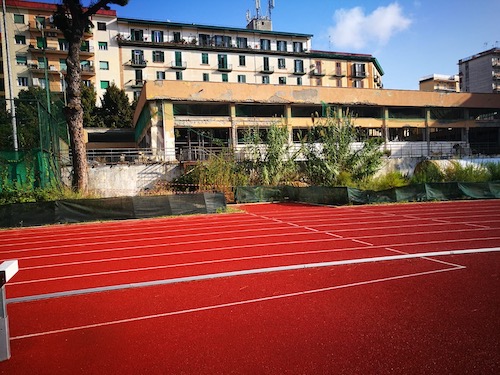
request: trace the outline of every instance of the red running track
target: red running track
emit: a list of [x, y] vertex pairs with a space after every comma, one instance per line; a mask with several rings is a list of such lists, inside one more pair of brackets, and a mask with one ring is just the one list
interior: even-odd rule
[[[289, 204], [262, 204], [241, 206], [243, 213], [32, 228], [0, 231], [0, 259], [19, 259], [20, 271], [6, 286], [10, 324], [12, 358], [0, 364], [1, 374], [212, 374], [216, 373], [271, 374], [386, 374], [494, 374], [500, 371], [500, 218], [500, 200], [338, 207]], [[236, 274], [242, 271], [298, 265], [292, 269], [254, 274]], [[408, 258], [408, 254], [425, 254], [440, 251], [440, 256]], [[355, 260], [388, 257], [364, 264]], [[194, 280], [175, 283], [169, 281], [194, 276]], [[450, 251], [473, 250], [466, 254], [449, 255]]]

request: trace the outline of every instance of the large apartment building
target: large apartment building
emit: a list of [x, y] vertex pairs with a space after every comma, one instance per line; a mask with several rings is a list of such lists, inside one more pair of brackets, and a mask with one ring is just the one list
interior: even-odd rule
[[[267, 19], [263, 28], [256, 22], [250, 22], [246, 29], [122, 18], [118, 18], [114, 10], [102, 10], [92, 17], [94, 28], [87, 34], [81, 48], [82, 68], [82, 80], [87, 84], [93, 84], [100, 98], [112, 82], [125, 90], [131, 99], [137, 98], [145, 81], [163, 80], [244, 83], [308, 86], [371, 88], [382, 88], [383, 70], [375, 57], [365, 54], [338, 53], [312, 50], [312, 35], [287, 32], [272, 31], [272, 23]], [[14, 0], [6, 0], [7, 7], [6, 22], [7, 26], [2, 37], [8, 39], [10, 58], [13, 68], [12, 76], [14, 96], [29, 86], [49, 87], [52, 92], [64, 91], [64, 78], [68, 45], [61, 32], [51, 24], [51, 16], [56, 8], [53, 4]], [[2, 43], [4, 66], [7, 58], [5, 43]]]
[[500, 48], [493, 48], [460, 60], [458, 63], [459, 67], [460, 87], [461, 92], [486, 93], [500, 93]]

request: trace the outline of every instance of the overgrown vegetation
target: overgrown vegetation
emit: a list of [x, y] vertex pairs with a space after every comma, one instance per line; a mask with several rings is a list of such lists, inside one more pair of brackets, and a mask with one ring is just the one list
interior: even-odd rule
[[357, 141], [358, 137], [357, 131], [350, 116], [341, 117], [329, 116], [325, 119], [320, 119], [319, 123], [310, 129], [303, 137], [303, 154], [305, 158], [305, 176], [311, 185], [333, 186], [359, 184], [365, 181], [376, 173], [381, 166], [383, 153], [380, 149], [382, 138], [371, 138], [365, 139], [360, 148], [354, 148], [353, 143]]

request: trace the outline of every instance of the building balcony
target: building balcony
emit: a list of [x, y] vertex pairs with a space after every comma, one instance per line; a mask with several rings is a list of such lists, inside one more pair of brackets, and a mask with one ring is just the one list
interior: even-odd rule
[[310, 75], [316, 77], [322, 77], [326, 75], [326, 72], [325, 72], [320, 69], [316, 68], [311, 70]]
[[270, 74], [274, 73], [274, 66], [268, 66], [264, 65], [259, 68], [259, 72], [263, 74]]
[[353, 71], [352, 73], [352, 77], [355, 78], [367, 78], [369, 76], [367, 72], [363, 71]]
[[129, 61], [131, 67], [138, 68], [145, 68], [147, 65], [147, 60], [141, 58], [137, 58]]
[[181, 70], [185, 70], [187, 67], [187, 62], [185, 61], [172, 61], [171, 63], [171, 67], [172, 69]]
[[342, 70], [338, 69], [334, 71], [331, 74], [332, 77], [345, 77], [347, 75], [345, 70]]
[[293, 74], [296, 75], [304, 75], [307, 73], [302, 69], [297, 69], [299, 70], [294, 70]]
[[132, 83], [132, 88], [142, 88], [144, 85], [146, 81], [144, 80], [134, 80]]
[[218, 64], [217, 70], [221, 72], [231, 72], [233, 70], [232, 65], [233, 64]]
[[[37, 48], [32, 45], [30, 45], [28, 49], [30, 53], [37, 55], [41, 55], [45, 52], [47, 56], [53, 55], [62, 56], [67, 56], [68, 54], [68, 50], [64, 50], [58, 49], [54, 47], [41, 48]], [[80, 51], [80, 56], [83, 57], [93, 57], [94, 55], [94, 50], [92, 47], [87, 50]]]

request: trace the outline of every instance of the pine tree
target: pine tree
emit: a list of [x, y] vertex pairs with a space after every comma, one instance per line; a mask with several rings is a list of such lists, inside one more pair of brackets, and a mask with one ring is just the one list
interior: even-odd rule
[[67, 61], [67, 73], [66, 77], [67, 89], [67, 99], [68, 101], [65, 112], [70, 136], [70, 141], [72, 152], [73, 174], [73, 180], [72, 184], [74, 189], [83, 193], [87, 192], [88, 186], [88, 169], [83, 128], [83, 110], [81, 94], [81, 85], [80, 48], [83, 40], [84, 32], [89, 31], [93, 25], [90, 19], [92, 15], [96, 14], [100, 9], [109, 9], [109, 4], [116, 4], [124, 7], [128, 2], [128, 0], [106, 0], [92, 1], [89, 6], [85, 9], [80, 0], [62, 0], [54, 14], [54, 23], [63, 33], [65, 38], [69, 45]]
[[114, 128], [132, 128], [133, 112], [132, 107], [124, 90], [118, 88], [116, 85], [113, 84], [107, 88], [102, 100], [102, 106], [99, 110], [99, 117], [105, 127]]

